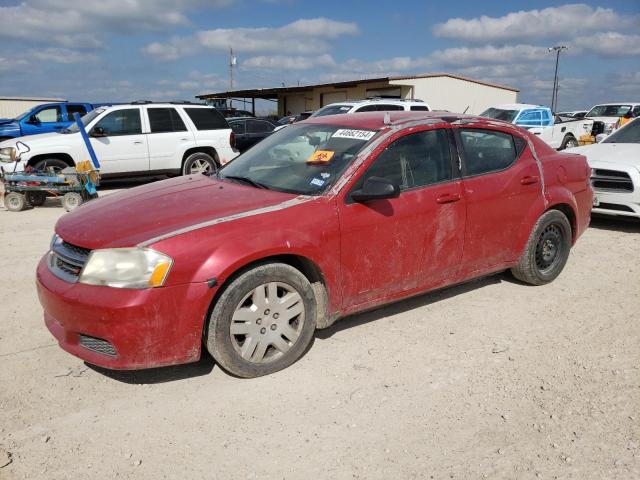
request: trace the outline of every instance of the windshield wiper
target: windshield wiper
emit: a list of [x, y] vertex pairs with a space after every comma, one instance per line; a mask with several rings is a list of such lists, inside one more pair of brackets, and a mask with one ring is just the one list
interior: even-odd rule
[[242, 182], [251, 186], [262, 189], [268, 189], [270, 188], [261, 183], [255, 181], [250, 178], [243, 176], [226, 175], [223, 177], [219, 176], [219, 178], [224, 179], [228, 179], [237, 181]]

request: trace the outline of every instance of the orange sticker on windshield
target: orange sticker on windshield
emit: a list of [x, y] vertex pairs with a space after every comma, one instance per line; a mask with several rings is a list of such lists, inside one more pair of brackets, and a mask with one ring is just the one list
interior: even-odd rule
[[330, 161], [334, 155], [335, 151], [316, 150], [307, 160], [307, 163], [326, 163]]

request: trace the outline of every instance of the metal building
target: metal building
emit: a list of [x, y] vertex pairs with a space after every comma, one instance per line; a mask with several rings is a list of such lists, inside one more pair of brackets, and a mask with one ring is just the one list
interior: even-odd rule
[[282, 116], [289, 112], [293, 114], [316, 110], [328, 104], [349, 100], [357, 100], [374, 97], [424, 100], [433, 110], [446, 110], [457, 113], [477, 114], [494, 104], [517, 103], [518, 89], [448, 73], [433, 73], [418, 75], [374, 78], [314, 85], [240, 90], [198, 95], [197, 98], [213, 103], [235, 100], [234, 105], [240, 109], [252, 109], [255, 113], [255, 99], [276, 101], [278, 114]]
[[14, 97], [0, 96], [0, 118], [14, 118], [36, 106], [41, 104], [53, 102], [62, 102], [66, 101], [65, 99], [55, 98], [23, 97]]

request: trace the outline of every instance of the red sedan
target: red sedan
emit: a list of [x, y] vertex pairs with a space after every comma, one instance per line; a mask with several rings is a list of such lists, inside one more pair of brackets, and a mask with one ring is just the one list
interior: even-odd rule
[[143, 186], [94, 201], [59, 219], [50, 250], [38, 265], [37, 282], [46, 325], [64, 349], [92, 364], [115, 369], [136, 369], [198, 361], [203, 344], [221, 367], [238, 376], [253, 377], [284, 369], [303, 355], [318, 328], [325, 328], [343, 316], [508, 268], [522, 281], [536, 286], [550, 282], [561, 273], [573, 244], [589, 225], [592, 202], [589, 168], [583, 156], [556, 152], [527, 131], [505, 123], [476, 117], [418, 112], [371, 113], [328, 116], [291, 125], [264, 140], [211, 176], [186, 176]]

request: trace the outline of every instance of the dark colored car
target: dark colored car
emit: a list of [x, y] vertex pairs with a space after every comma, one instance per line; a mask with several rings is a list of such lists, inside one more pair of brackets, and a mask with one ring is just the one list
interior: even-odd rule
[[292, 115], [288, 115], [281, 118], [276, 122], [280, 125], [286, 125], [294, 123], [305, 120], [310, 117], [313, 113], [312, 111], [303, 112], [298, 114]]
[[593, 196], [586, 159], [581, 155], [556, 152], [533, 134], [517, 126], [479, 117], [407, 111], [324, 116], [282, 128], [219, 170], [216, 176], [191, 175], [150, 184], [91, 201], [59, 219], [50, 248], [37, 267], [37, 286], [46, 325], [64, 349], [90, 363], [113, 369], [136, 369], [198, 361], [204, 345], [222, 368], [244, 378], [278, 372], [300, 358], [309, 347], [316, 329], [328, 327], [339, 318], [470, 279], [509, 269], [519, 279], [534, 286], [549, 283], [563, 271], [571, 248], [589, 224]]
[[255, 117], [255, 115], [249, 111], [232, 108], [224, 108], [226, 109], [217, 108], [218, 111], [223, 114], [225, 118], [248, 117]]
[[227, 118], [228, 123], [235, 135], [235, 146], [238, 151], [243, 152], [271, 134], [278, 124], [269, 119], [261, 118]]

